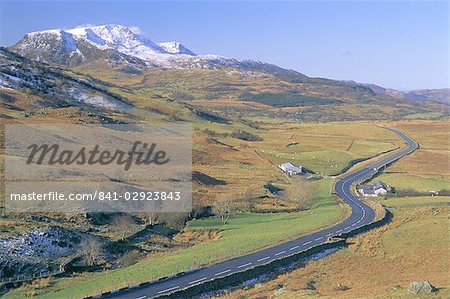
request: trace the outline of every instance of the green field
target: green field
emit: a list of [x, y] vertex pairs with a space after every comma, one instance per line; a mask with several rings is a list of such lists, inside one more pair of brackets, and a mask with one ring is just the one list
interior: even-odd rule
[[422, 206], [445, 205], [450, 205], [450, 197], [440, 196], [428, 196], [424, 197], [419, 197], [397, 198], [392, 198], [385, 200], [379, 202], [388, 207], [395, 207]]
[[383, 173], [373, 180], [380, 180], [398, 189], [413, 189], [419, 191], [427, 192], [431, 190], [436, 190], [449, 189], [449, 180], [442, 177], [433, 177], [425, 176], [411, 175], [404, 173]]
[[441, 117], [445, 114], [442, 112], [437, 111], [437, 112], [420, 113], [412, 114], [405, 116], [406, 119], [433, 119]]
[[311, 170], [316, 173], [326, 175], [333, 175], [338, 174], [348, 167], [352, 163], [375, 156], [380, 153], [396, 148], [392, 143], [380, 141], [355, 140], [350, 138], [336, 137], [332, 136], [328, 137], [314, 136], [304, 136], [297, 145], [286, 148], [285, 146], [275, 149], [267, 147], [258, 150], [259, 154], [274, 163], [279, 164], [289, 161], [303, 166]]
[[[199, 220], [189, 221], [186, 230], [220, 230], [222, 235], [219, 240], [200, 243], [184, 249], [152, 256], [132, 266], [112, 271], [84, 274], [78, 277], [61, 279], [39, 293], [37, 298], [77, 298], [120, 287], [168, 275], [203, 265], [242, 255], [310, 232], [337, 221], [342, 213], [342, 209], [329, 194], [331, 179], [318, 182], [319, 188], [315, 199], [316, 205], [313, 210], [291, 213], [251, 214], [239, 214], [231, 217], [228, 224], [224, 224], [221, 220], [215, 217]], [[23, 298], [25, 289], [21, 288], [5, 294], [4, 298]]]

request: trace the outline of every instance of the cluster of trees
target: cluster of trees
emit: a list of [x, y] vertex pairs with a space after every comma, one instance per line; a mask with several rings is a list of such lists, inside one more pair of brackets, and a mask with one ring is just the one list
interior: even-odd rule
[[213, 212], [216, 216], [220, 217], [224, 224], [228, 223], [228, 221], [230, 217], [235, 211], [235, 205], [234, 205], [232, 200], [230, 199], [226, 199], [222, 200], [216, 201], [213, 207]]
[[204, 133], [210, 136], [215, 137], [221, 137], [223, 138], [230, 137], [242, 140], [249, 141], [262, 141], [263, 139], [259, 136], [243, 130], [236, 130], [231, 133], [219, 133], [213, 130], [209, 129], [204, 129], [203, 132]]
[[261, 141], [263, 140], [260, 136], [247, 132], [243, 130], [236, 130], [231, 133], [231, 137], [234, 138], [243, 140], [248, 141]]
[[[188, 215], [187, 213], [160, 213], [157, 204], [155, 207], [146, 212], [139, 215], [148, 225], [163, 224], [175, 230], [182, 230], [185, 225]], [[78, 252], [83, 261], [86, 266], [91, 267], [99, 264], [104, 257], [104, 244], [99, 237], [89, 236], [80, 243], [78, 247]], [[135, 228], [136, 220], [130, 215], [124, 214], [118, 216], [113, 219], [109, 227], [112, 234], [116, 240], [120, 242], [125, 240], [136, 232]], [[123, 265], [130, 265], [136, 262], [139, 258], [139, 253], [135, 251], [125, 253], [118, 262]]]

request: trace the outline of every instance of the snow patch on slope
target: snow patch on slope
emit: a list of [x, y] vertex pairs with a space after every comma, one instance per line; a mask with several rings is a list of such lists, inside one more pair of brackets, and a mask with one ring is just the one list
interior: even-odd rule
[[178, 42], [172, 42], [165, 42], [157, 43], [157, 45], [164, 49], [167, 52], [173, 54], [180, 54], [195, 55], [194, 53]]

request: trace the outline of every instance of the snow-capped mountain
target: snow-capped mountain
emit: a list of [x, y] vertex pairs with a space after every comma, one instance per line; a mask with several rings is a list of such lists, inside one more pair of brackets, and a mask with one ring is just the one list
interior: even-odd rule
[[[18, 43], [11, 47], [11, 50], [29, 58], [46, 62], [72, 66], [81, 64], [101, 58], [115, 58], [120, 57], [131, 61], [138, 59], [151, 64], [155, 62], [162, 65], [175, 58], [184, 58], [182, 57], [174, 57], [174, 55], [187, 56], [194, 56], [194, 53], [179, 43], [174, 42], [157, 44], [148, 39], [136, 34], [130, 29], [121, 25], [104, 25], [100, 26], [83, 27], [66, 30], [56, 29], [33, 32], [26, 34]], [[123, 55], [129, 56], [132, 59], [126, 59]]]
[[177, 42], [163, 42], [161, 43], [157, 43], [157, 45], [164, 49], [167, 52], [173, 54], [180, 54], [195, 55], [193, 52], [181, 44]]
[[271, 64], [249, 60], [242, 61], [217, 55], [197, 55], [179, 42], [166, 42], [156, 43], [133, 32], [130, 28], [120, 25], [102, 25], [98, 26], [81, 27], [67, 30], [56, 29], [33, 32], [27, 34], [13, 46], [8, 49], [30, 59], [68, 67], [73, 67], [96, 61], [106, 61], [109, 65], [116, 66], [130, 65], [148, 67], [183, 68], [206, 68], [211, 69], [229, 67], [247, 71], [259, 71], [280, 74], [302, 76], [299, 72], [284, 69]]

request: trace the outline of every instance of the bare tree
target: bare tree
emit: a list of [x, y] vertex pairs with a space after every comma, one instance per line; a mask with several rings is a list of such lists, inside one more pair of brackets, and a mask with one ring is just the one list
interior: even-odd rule
[[144, 218], [148, 225], [152, 226], [156, 224], [158, 220], [161, 208], [161, 206], [162, 206], [160, 201], [152, 201], [150, 204], [150, 205], [146, 211], [144, 213]]
[[92, 237], [89, 237], [81, 242], [79, 246], [79, 251], [85, 262], [87, 266], [93, 266], [99, 259], [102, 255], [102, 251], [103, 247], [100, 241]]
[[164, 217], [162, 214], [160, 217], [162, 222], [164, 222], [167, 226], [181, 231], [185, 225], [188, 215], [187, 213], [177, 212], [173, 212], [171, 213], [164, 213]]
[[111, 230], [117, 238], [119, 241], [123, 240], [129, 235], [134, 223], [133, 219], [128, 215], [124, 215], [117, 217], [113, 222], [111, 226]]
[[244, 193], [244, 208], [248, 211], [253, 211], [255, 208], [255, 200], [256, 200], [258, 195], [258, 191], [257, 188], [253, 187], [249, 187]]
[[224, 224], [226, 224], [227, 223], [230, 216], [233, 211], [233, 207], [232, 202], [230, 199], [226, 199], [215, 202], [213, 208], [213, 213], [221, 218]]
[[313, 197], [316, 190], [316, 186], [313, 182], [302, 179], [294, 179], [291, 184], [287, 189], [287, 193], [288, 199], [292, 201], [295, 205], [297, 209], [301, 211], [311, 209], [314, 203]]

